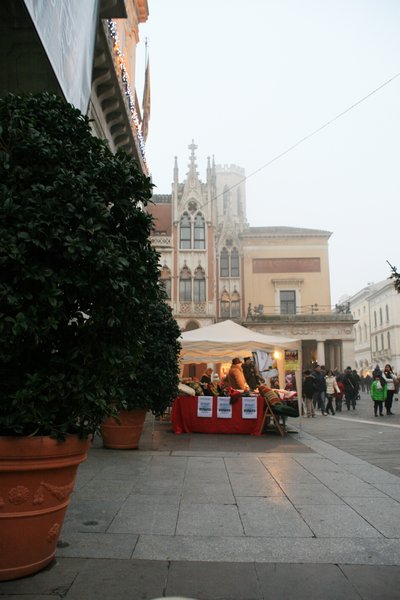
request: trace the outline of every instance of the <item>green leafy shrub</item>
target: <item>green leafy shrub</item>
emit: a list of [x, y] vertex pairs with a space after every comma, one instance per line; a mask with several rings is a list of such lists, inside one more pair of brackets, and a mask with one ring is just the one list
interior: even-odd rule
[[92, 137], [88, 118], [58, 97], [46, 93], [19, 97], [10, 95], [0, 99], [0, 435], [52, 435], [61, 438], [68, 433], [78, 433], [83, 436], [95, 431], [109, 410], [109, 399], [118, 391], [120, 379], [141, 365], [146, 340], [149, 307], [158, 297], [158, 255], [149, 243], [152, 218], [142, 209], [152, 196], [152, 183], [124, 152], [113, 154], [105, 141]]
[[179, 355], [181, 346], [178, 340], [180, 330], [176, 321], [172, 315], [171, 308], [164, 302], [164, 295], [161, 291], [159, 300], [150, 305], [149, 317], [146, 342], [140, 367], [129, 377], [124, 378], [117, 401], [117, 408], [129, 410], [138, 408], [151, 410], [154, 415], [159, 416], [163, 414], [178, 394], [179, 374]]

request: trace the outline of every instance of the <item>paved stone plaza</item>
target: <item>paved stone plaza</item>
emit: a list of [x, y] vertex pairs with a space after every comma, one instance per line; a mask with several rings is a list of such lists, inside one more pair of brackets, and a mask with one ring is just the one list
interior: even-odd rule
[[179, 595], [203, 600], [297, 599], [316, 598], [382, 600], [400, 598], [400, 499], [399, 458], [400, 416], [373, 418], [372, 403], [365, 393], [356, 410], [332, 416], [290, 421], [299, 430], [282, 438], [271, 432], [260, 437], [190, 434], [174, 436], [168, 422], [158, 423], [148, 419], [139, 451], [112, 451], [101, 448], [101, 439], [96, 439], [87, 461], [80, 467], [77, 485], [64, 524], [56, 560], [48, 569], [32, 577], [0, 584], [0, 598], [42, 600], [51, 598], [82, 599], [150, 599]]

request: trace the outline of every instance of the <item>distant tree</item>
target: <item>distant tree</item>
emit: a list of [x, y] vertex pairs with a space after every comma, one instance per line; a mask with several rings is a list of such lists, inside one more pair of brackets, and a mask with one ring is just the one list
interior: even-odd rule
[[394, 286], [397, 292], [400, 293], [400, 273], [398, 272], [396, 267], [391, 265], [389, 261], [387, 261], [391, 269], [392, 273], [390, 277], [390, 278], [394, 280]]

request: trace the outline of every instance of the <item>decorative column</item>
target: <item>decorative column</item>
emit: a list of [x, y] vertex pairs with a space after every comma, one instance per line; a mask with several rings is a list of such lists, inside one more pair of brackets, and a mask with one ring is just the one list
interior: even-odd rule
[[326, 342], [317, 340], [317, 361], [319, 365], [325, 365], [325, 343]]
[[348, 365], [354, 370], [354, 363], [355, 359], [354, 354], [354, 340], [342, 340], [342, 362], [343, 360], [342, 368], [345, 369]]
[[343, 368], [341, 357], [341, 348], [340, 343], [335, 343], [334, 348], [334, 364], [333, 368], [338, 370], [342, 372]]

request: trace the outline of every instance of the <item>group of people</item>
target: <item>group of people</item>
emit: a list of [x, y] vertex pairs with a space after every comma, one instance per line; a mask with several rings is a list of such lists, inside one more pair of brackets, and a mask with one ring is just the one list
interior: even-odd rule
[[[232, 360], [231, 365], [224, 382], [230, 387], [236, 390], [249, 391], [253, 391], [258, 388], [259, 384], [264, 382], [264, 380], [260, 375], [257, 367], [252, 357], [245, 357], [243, 361], [238, 357], [237, 357]], [[208, 367], [201, 378], [200, 383], [203, 385], [208, 386], [216, 378], [212, 376], [213, 370]], [[217, 381], [218, 379], [218, 375], [216, 375]]]
[[[348, 411], [356, 409], [356, 403], [360, 396], [361, 378], [356, 371], [348, 367], [341, 373], [337, 371], [327, 370], [322, 366], [315, 363], [312, 368], [305, 371], [302, 388], [307, 417], [315, 417], [317, 407], [324, 416], [342, 411], [343, 399]], [[393, 397], [399, 387], [399, 379], [394, 372], [391, 365], [387, 364], [382, 371], [377, 364], [373, 372], [368, 390], [374, 403], [374, 416], [383, 416], [383, 405], [387, 415], [393, 415], [392, 408]]]
[[394, 394], [398, 392], [399, 386], [399, 379], [394, 372], [390, 364], [385, 365], [383, 372], [377, 364], [372, 375], [373, 381], [370, 390], [371, 397], [374, 402], [374, 414], [376, 418], [378, 415], [383, 416], [383, 406], [385, 406], [387, 416], [388, 415], [393, 415], [392, 406]]

